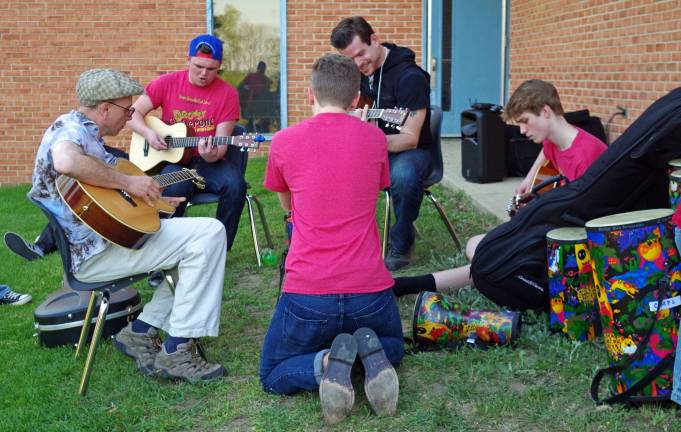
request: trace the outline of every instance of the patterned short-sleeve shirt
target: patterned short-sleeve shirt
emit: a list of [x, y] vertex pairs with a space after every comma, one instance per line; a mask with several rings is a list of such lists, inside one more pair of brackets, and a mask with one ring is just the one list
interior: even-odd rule
[[52, 155], [52, 148], [56, 143], [70, 141], [81, 147], [85, 153], [108, 164], [113, 164], [116, 158], [105, 150], [103, 139], [98, 138], [99, 129], [97, 125], [83, 114], [77, 111], [72, 111], [61, 116], [46, 130], [38, 150], [32, 178], [32, 189], [28, 192], [29, 197], [41, 202], [57, 219], [66, 232], [70, 247], [72, 262], [72, 271], [76, 272], [83, 262], [102, 251], [108, 246], [108, 242], [76, 218], [69, 208], [60, 197], [56, 187], [56, 179], [60, 174], [55, 170]]

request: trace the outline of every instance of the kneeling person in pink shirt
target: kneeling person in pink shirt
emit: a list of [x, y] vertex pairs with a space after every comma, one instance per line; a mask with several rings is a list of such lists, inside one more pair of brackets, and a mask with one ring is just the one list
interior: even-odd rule
[[350, 379], [350, 371], [358, 356], [363, 365], [367, 398], [378, 415], [393, 415], [396, 410], [398, 395], [398, 380], [393, 366], [399, 363], [404, 353], [402, 327], [392, 287], [393, 281], [382, 260], [375, 215], [378, 192], [390, 185], [386, 138], [380, 129], [346, 113], [357, 104], [359, 96], [360, 72], [352, 60], [335, 54], [320, 57], [314, 64], [308, 97], [314, 116], [273, 136], [264, 183], [266, 188], [278, 193], [282, 208], [292, 212], [294, 231], [286, 263], [283, 289], [267, 333], [261, 355], [260, 378], [266, 392], [282, 394], [319, 390], [323, 414], [328, 423], [333, 424], [343, 419], [353, 407], [354, 392]]

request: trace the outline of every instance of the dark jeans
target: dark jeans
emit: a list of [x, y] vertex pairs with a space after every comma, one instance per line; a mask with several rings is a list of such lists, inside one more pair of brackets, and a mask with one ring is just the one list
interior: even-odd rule
[[[228, 160], [222, 160], [212, 163], [205, 162], [201, 157], [194, 157], [189, 167], [197, 170], [198, 174], [205, 179], [205, 190], [199, 191], [193, 183], [189, 181], [182, 182], [168, 187], [163, 191], [163, 196], [186, 197], [188, 202], [195, 193], [204, 192], [209, 192], [219, 196], [216, 218], [222, 222], [226, 230], [228, 250], [230, 249], [237, 231], [239, 220], [244, 206], [246, 194], [246, 183], [242, 173], [240, 167]], [[162, 170], [163, 174], [181, 170], [183, 165], [166, 165]], [[186, 201], [179, 206], [174, 214], [176, 218], [184, 215], [186, 207]]]
[[343, 332], [352, 334], [357, 328], [366, 327], [373, 329], [379, 337], [387, 357], [393, 365], [398, 365], [404, 354], [402, 327], [398, 309], [392, 289], [388, 289], [377, 293], [365, 294], [310, 295], [283, 293], [276, 307], [264, 343], [261, 355], [260, 372], [260, 380], [266, 392], [278, 394], [291, 394], [305, 390], [314, 390], [319, 387], [315, 376], [314, 359], [318, 352], [329, 347], [336, 335]]
[[421, 148], [398, 153], [390, 154], [389, 157], [391, 185], [390, 190], [395, 216], [395, 222], [390, 231], [390, 242], [391, 248], [402, 254], [408, 253], [414, 241], [415, 236], [413, 224], [418, 217], [423, 196], [424, 182], [430, 174], [432, 162], [429, 153]]

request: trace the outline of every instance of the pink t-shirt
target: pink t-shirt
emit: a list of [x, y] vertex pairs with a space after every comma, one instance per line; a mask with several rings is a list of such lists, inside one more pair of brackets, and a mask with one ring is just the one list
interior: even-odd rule
[[277, 133], [272, 140], [264, 182], [264, 186], [273, 192], [291, 192], [293, 232], [290, 249], [286, 261], [286, 275], [283, 292], [307, 294], [341, 294], [378, 292], [393, 286], [393, 280], [381, 258], [379, 238], [375, 215], [378, 193], [390, 185], [386, 138], [382, 131], [373, 125], [343, 113], [322, 113]]
[[[183, 122], [188, 128], [188, 136], [208, 136], [215, 135], [215, 131], [218, 124], [228, 121], [238, 121], [240, 116], [238, 94], [236, 89], [218, 77], [208, 86], [202, 87], [191, 84], [189, 80], [189, 74], [187, 70], [183, 70], [162, 75], [148, 84], [145, 90], [153, 105], [154, 109], [162, 107], [162, 120], [168, 124]], [[198, 148], [193, 148], [194, 155], [198, 154]]]
[[555, 167], [557, 167], [562, 174], [572, 181], [580, 177], [587, 169], [608, 147], [602, 141], [580, 128], [576, 128], [578, 131], [577, 135], [568, 149], [563, 151], [559, 150], [553, 142], [546, 140], [543, 143], [543, 151], [546, 158], [552, 162]]

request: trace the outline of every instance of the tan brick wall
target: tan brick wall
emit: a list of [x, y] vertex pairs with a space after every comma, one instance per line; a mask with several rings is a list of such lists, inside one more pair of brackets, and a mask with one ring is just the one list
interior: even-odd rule
[[374, 29], [381, 41], [388, 41], [409, 47], [417, 53], [417, 62], [420, 62], [422, 40], [421, 36], [422, 2], [402, 0], [346, 1], [312, 0], [288, 1], [288, 92], [289, 124], [295, 123], [309, 116], [311, 112], [306, 100], [306, 88], [309, 84], [311, 66], [315, 59], [326, 53], [335, 52], [329, 41], [331, 29], [343, 18], [355, 15], [364, 16]]
[[527, 78], [540, 78], [553, 82], [558, 89], [566, 110], [588, 108], [605, 123], [619, 105], [628, 109], [628, 119], [615, 118], [611, 127], [610, 137], [612, 141], [657, 98], [681, 84], [681, 0], [628, 0], [608, 1], [590, 0], [586, 1], [566, 0], [511, 0], [510, 91]]
[[[4, 156], [0, 164], [0, 185], [29, 182], [36, 149], [44, 130], [57, 115], [75, 107], [74, 85], [80, 72], [91, 67], [114, 67], [130, 73], [144, 84], [161, 73], [183, 67], [187, 41], [196, 34], [205, 31], [205, 0], [149, 0], [104, 2], [92, 0], [8, 0], [0, 4], [0, 51], [5, 59], [0, 66], [0, 143]], [[681, 83], [681, 0], [584, 0], [511, 0], [510, 89], [529, 78], [541, 78], [555, 82], [567, 110], [588, 108], [605, 122], [619, 105], [629, 109], [628, 119], [617, 117], [611, 126], [611, 139], [615, 138], [653, 101]], [[289, 0], [288, 5], [288, 51], [289, 125], [310, 115], [305, 96], [311, 63], [319, 56], [332, 50], [328, 42], [330, 29], [344, 16], [359, 15], [366, 16], [382, 39], [411, 47], [421, 60], [422, 2], [377, 0], [372, 2], [321, 0]], [[108, 141], [116, 146], [126, 146], [130, 131], [124, 130], [121, 137]]]
[[[128, 72], [144, 85], [159, 74], [184, 67], [186, 44], [195, 35], [205, 31], [206, 15], [205, 0], [140, 0], [133, 2], [118, 0], [107, 2], [92, 0], [8, 0], [0, 4], [0, 48], [5, 60], [0, 66], [0, 143], [4, 156], [0, 162], [0, 185], [29, 182], [35, 154], [44, 130], [58, 115], [76, 107], [74, 86], [82, 70], [97, 67], [112, 67]], [[288, 4], [289, 124], [297, 122], [311, 114], [304, 98], [311, 64], [319, 56], [332, 50], [329, 43], [330, 30], [343, 17], [362, 14], [369, 20], [382, 40], [409, 46], [417, 52], [417, 59], [421, 59], [421, 2], [379, 0], [371, 2], [315, 0], [290, 0]], [[119, 137], [106, 139], [109, 144], [125, 148], [131, 133], [125, 128]]]
[[[127, 72], [144, 84], [161, 73], [184, 67], [186, 46], [191, 37], [206, 30], [205, 0], [166, 0], [109, 1], [89, 0], [8, 0], [0, 3], [0, 46], [3, 59], [0, 69], [0, 141], [3, 155], [0, 165], [0, 185], [29, 182], [35, 154], [45, 128], [60, 114], [76, 107], [75, 84], [80, 73], [84, 70], [96, 67], [113, 67]], [[130, 133], [126, 128], [119, 138], [106, 140], [112, 144], [124, 147], [129, 141]]]

